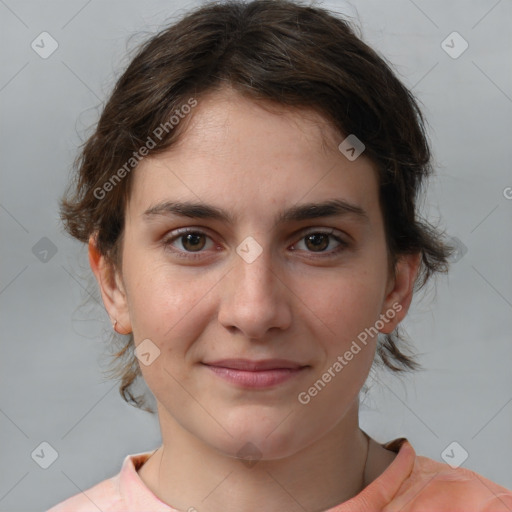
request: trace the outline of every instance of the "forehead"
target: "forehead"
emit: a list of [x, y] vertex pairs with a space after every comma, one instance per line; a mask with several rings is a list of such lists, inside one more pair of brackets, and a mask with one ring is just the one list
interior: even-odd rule
[[211, 133], [204, 139], [201, 134], [207, 133], [209, 129], [215, 127], [219, 142], [222, 142], [224, 133], [230, 131], [232, 136], [235, 129], [239, 131], [241, 137], [248, 131], [256, 130], [257, 135], [264, 135], [271, 132], [275, 135], [277, 127], [281, 133], [283, 140], [290, 136], [297, 137], [301, 131], [305, 140], [313, 138], [311, 148], [315, 148], [319, 141], [325, 149], [327, 143], [331, 146], [340, 136], [325, 117], [312, 108], [289, 106], [266, 100], [256, 100], [249, 98], [226, 86], [219, 90], [210, 92], [200, 98], [191, 118], [190, 129], [187, 137], [182, 139], [182, 143], [192, 143], [202, 141], [206, 143], [213, 142], [214, 138]]
[[255, 100], [244, 96], [230, 87], [226, 86], [218, 90], [210, 92], [200, 98], [189, 119], [185, 119], [186, 129], [173, 148], [193, 148], [196, 153], [209, 153], [222, 151], [234, 154], [242, 152], [249, 156], [257, 147], [258, 141], [270, 136], [275, 142], [273, 147], [266, 147], [267, 150], [275, 150], [278, 146], [283, 154], [301, 154], [322, 151], [328, 152], [336, 150], [341, 138], [340, 134], [324, 116], [312, 108], [287, 106], [266, 100]]
[[287, 205], [318, 200], [342, 198], [353, 203], [366, 204], [369, 210], [377, 197], [377, 175], [373, 163], [363, 155], [351, 162], [337, 149], [344, 137], [322, 115], [311, 109], [291, 108], [266, 102], [255, 102], [227, 88], [201, 97], [189, 118], [184, 119], [185, 126], [177, 142], [165, 153], [144, 159], [134, 172], [134, 185], [130, 202], [137, 212], [141, 212], [156, 203], [171, 199], [201, 201], [238, 209], [240, 214], [253, 215], [259, 210], [262, 215], [269, 209], [280, 210]]

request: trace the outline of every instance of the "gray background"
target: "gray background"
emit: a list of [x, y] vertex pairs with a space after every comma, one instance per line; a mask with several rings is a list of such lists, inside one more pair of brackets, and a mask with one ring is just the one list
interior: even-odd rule
[[[58, 221], [57, 201], [64, 189], [77, 148], [97, 118], [101, 104], [127, 62], [126, 51], [196, 3], [176, 1], [0, 0], [0, 56], [1, 162], [0, 221], [2, 235], [0, 285], [1, 337], [0, 435], [2, 459], [0, 467], [0, 511], [42, 510], [117, 473], [125, 455], [155, 449], [160, 439], [157, 418], [127, 405], [118, 395], [116, 382], [104, 378], [106, 340], [110, 327], [90, 277], [85, 248], [64, 236]], [[512, 188], [511, 160], [512, 106], [511, 39], [512, 5], [510, 0], [454, 1], [375, 1], [319, 3], [357, 19], [365, 40], [387, 57], [424, 106], [437, 165], [437, 177], [432, 180], [423, 207], [424, 214], [465, 244], [449, 275], [416, 298], [404, 325], [427, 371], [399, 380], [382, 374], [367, 397], [360, 416], [363, 429], [382, 442], [401, 436], [408, 437], [418, 453], [440, 461], [442, 451], [455, 440], [470, 454], [464, 465], [505, 486], [512, 489], [512, 319], [512, 229]], [[48, 31], [60, 46], [51, 56], [43, 60], [30, 46], [42, 31]], [[441, 42], [455, 30], [469, 43], [469, 48], [455, 60], [442, 49]], [[45, 440], [59, 453], [50, 468], [42, 470], [30, 455]]]

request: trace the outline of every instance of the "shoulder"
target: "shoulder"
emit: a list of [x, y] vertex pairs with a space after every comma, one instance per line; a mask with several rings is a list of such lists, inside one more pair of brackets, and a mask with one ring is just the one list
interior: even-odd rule
[[431, 510], [456, 512], [457, 511], [491, 512], [510, 512], [512, 508], [512, 492], [503, 487], [468, 469], [460, 467], [454, 468], [448, 465], [423, 456], [416, 456], [411, 474], [403, 482], [386, 511], [397, 510], [404, 512], [417, 512]]
[[120, 494], [118, 485], [119, 475], [116, 475], [97, 484], [90, 488], [71, 497], [49, 509], [47, 512], [96, 512], [100, 510], [103, 512], [121, 512], [123, 509], [123, 502]]
[[140, 506], [149, 505], [150, 510], [162, 510], [167, 511], [172, 510], [161, 502], [146, 488], [138, 475], [137, 471], [155, 451], [132, 454], [125, 457], [118, 474], [100, 482], [86, 490], [81, 492], [50, 508], [47, 512], [99, 512], [126, 512], [132, 510], [140, 510]]

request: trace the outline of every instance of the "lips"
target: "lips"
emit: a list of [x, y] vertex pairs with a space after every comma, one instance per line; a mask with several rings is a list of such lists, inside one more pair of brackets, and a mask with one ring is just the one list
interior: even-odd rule
[[253, 360], [241, 359], [223, 359], [202, 364], [215, 375], [223, 380], [242, 388], [261, 389], [274, 387], [287, 381], [302, 373], [309, 366], [283, 359]]
[[245, 371], [260, 371], [282, 369], [288, 369], [297, 370], [304, 366], [306, 366], [284, 359], [272, 359], [256, 361], [257, 360], [237, 359], [224, 359], [203, 364], [207, 364], [205, 365]]

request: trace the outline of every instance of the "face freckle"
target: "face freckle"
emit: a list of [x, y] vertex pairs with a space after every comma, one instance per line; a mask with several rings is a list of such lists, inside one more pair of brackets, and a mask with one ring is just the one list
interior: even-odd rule
[[[361, 331], [374, 324], [381, 314], [388, 280], [385, 237], [378, 197], [378, 177], [373, 163], [363, 155], [351, 162], [336, 148], [343, 138], [316, 112], [266, 108], [227, 89], [201, 98], [178, 145], [157, 156], [144, 160], [135, 171], [132, 194], [127, 206], [123, 250], [123, 279], [130, 322], [136, 345], [149, 338], [162, 354], [149, 366], [141, 365], [143, 376], [157, 400], [161, 422], [183, 428], [207, 444], [232, 455], [249, 439], [270, 459], [294, 453], [329, 432], [352, 407], [367, 376], [374, 357], [375, 339], [371, 339], [312, 401], [305, 406], [296, 399], [299, 393], [310, 388], [348, 349]], [[305, 369], [286, 381], [269, 387], [249, 388], [229, 382], [205, 363], [226, 359], [285, 360]], [[200, 252], [187, 252], [183, 245], [183, 229], [203, 232], [208, 242]], [[283, 423], [283, 410], [293, 414], [293, 421]], [[328, 249], [320, 255], [315, 249], [315, 243]], [[336, 237], [349, 244], [340, 251]]]

